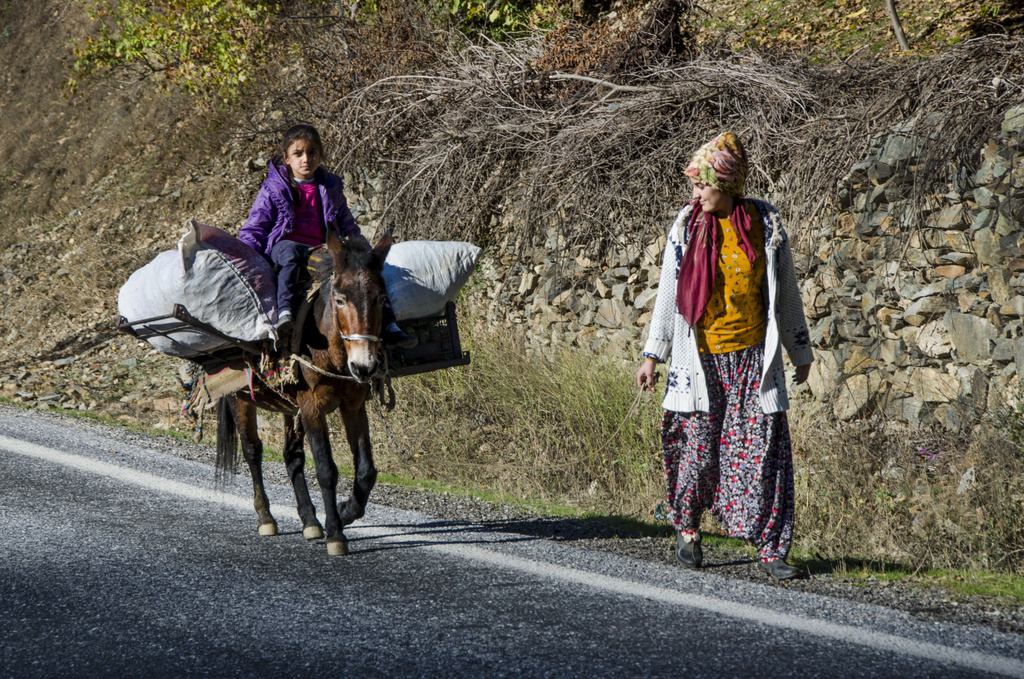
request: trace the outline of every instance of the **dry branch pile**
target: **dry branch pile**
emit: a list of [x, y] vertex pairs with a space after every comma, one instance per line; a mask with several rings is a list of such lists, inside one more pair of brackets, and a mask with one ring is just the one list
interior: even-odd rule
[[[565, 45], [588, 36], [585, 30], [531, 35], [503, 44], [486, 41], [434, 53], [429, 66], [418, 73], [386, 77], [337, 99], [325, 95], [314, 101], [318, 118], [328, 121], [337, 147], [349, 150], [341, 165], [357, 162], [383, 173], [388, 197], [383, 220], [403, 237], [459, 238], [486, 244], [496, 241], [498, 223], [515, 224], [514, 246], [529, 247], [554, 226], [568, 246], [585, 245], [590, 256], [597, 256], [614, 241], [649, 239], [690, 193], [682, 171], [696, 147], [723, 129], [732, 129], [745, 140], [755, 168], [748, 193], [769, 198], [787, 215], [797, 236], [827, 213], [838, 184], [867, 150], [870, 140], [900, 122], [913, 121], [928, 137], [917, 174], [917, 196], [947, 181], [958, 160], [973, 152], [1005, 109], [1024, 100], [1024, 39], [1009, 37], [981, 37], [924, 61], [857, 61], [819, 65], [795, 55], [719, 50], [693, 54], [689, 44], [670, 41], [643, 16], [632, 25], [647, 38], [646, 49], [634, 34], [620, 35], [618, 55], [643, 55], [634, 59], [617, 58], [606, 43]], [[690, 2], [663, 0], [650, 9], [685, 35]], [[558, 69], [558, 54], [571, 54], [570, 68]], [[580, 53], [603, 49], [602, 58], [580, 59]]]

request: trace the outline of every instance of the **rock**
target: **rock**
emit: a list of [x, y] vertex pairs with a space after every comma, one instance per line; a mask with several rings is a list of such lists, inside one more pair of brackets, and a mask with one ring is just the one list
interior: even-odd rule
[[926, 297], [952, 292], [949, 281], [945, 280], [941, 280], [929, 284], [921, 288], [916, 292], [911, 295], [912, 299], [917, 300]]
[[854, 237], [855, 233], [855, 229], [857, 225], [857, 220], [852, 214], [846, 213], [838, 216], [836, 219], [834, 224], [837, 236], [844, 238]]
[[991, 359], [996, 363], [1005, 364], [1014, 362], [1016, 357], [1016, 340], [1005, 338], [999, 338], [996, 341], [991, 354]]
[[956, 377], [931, 367], [910, 368], [908, 386], [915, 398], [925, 403], [944, 403], [954, 400], [959, 396], [960, 382]]
[[952, 343], [948, 332], [942, 319], [938, 319], [922, 325], [915, 336], [915, 342], [922, 353], [933, 358], [948, 358], [952, 350]]
[[626, 320], [629, 314], [624, 302], [619, 299], [604, 299], [599, 304], [595, 320], [600, 325], [607, 328], [619, 328], [626, 324]]
[[875, 362], [867, 351], [861, 346], [854, 345], [849, 348], [846, 359], [843, 364], [843, 374], [849, 376], [864, 374], [873, 371], [876, 367]]
[[863, 416], [869, 413], [879, 393], [886, 383], [878, 373], [854, 375], [846, 379], [840, 387], [834, 401], [833, 408], [836, 417], [842, 420], [848, 420]]
[[629, 268], [624, 266], [619, 266], [608, 270], [605, 275], [605, 280], [608, 281], [614, 280], [619, 281], [623, 281], [627, 280], [630, 274]]
[[653, 309], [657, 296], [658, 291], [657, 288], [648, 288], [640, 293], [634, 300], [634, 307], [638, 309]]
[[988, 403], [990, 381], [983, 371], [977, 368], [970, 367], [960, 373], [962, 396], [966, 397], [966, 403], [972, 410], [973, 416], [980, 416], [984, 414]]
[[599, 278], [595, 280], [595, 291], [598, 296], [602, 298], [608, 298], [611, 292], [611, 287], [604, 283], [602, 279]]
[[[945, 230], [959, 230], [967, 227], [965, 208], [962, 204], [957, 204], [946, 208], [939, 213], [934, 219], [933, 226], [938, 229]], [[931, 222], [932, 218], [928, 220]]]
[[948, 311], [953, 304], [942, 295], [931, 295], [919, 299], [910, 305], [905, 311], [903, 315], [904, 321], [913, 326], [921, 326], [935, 316], [942, 314]]
[[989, 321], [976, 316], [950, 311], [944, 315], [943, 320], [953, 345], [956, 349], [961, 359], [968, 362], [976, 362], [990, 358], [992, 345], [999, 336], [999, 330]]
[[995, 266], [989, 269], [987, 279], [992, 300], [999, 304], [1005, 304], [1015, 295], [1011, 287], [1012, 279], [1012, 275], [1002, 267]]
[[557, 275], [548, 278], [541, 284], [536, 294], [539, 297], [543, 297], [547, 302], [551, 303], [563, 293], [571, 289], [571, 283], [567, 278]]
[[973, 419], [969, 415], [959, 404], [951, 404], [937, 404], [934, 413], [936, 422], [952, 432], [959, 432], [965, 430]]
[[957, 495], [963, 495], [970, 491], [973, 487], [976, 479], [975, 468], [971, 465], [961, 477], [957, 490]]
[[974, 215], [971, 225], [971, 231], [977, 231], [992, 225], [995, 217], [995, 212], [991, 210], [982, 210]]
[[902, 326], [903, 314], [898, 310], [887, 307], [881, 307], [876, 312], [875, 316], [882, 325], [895, 330]]
[[905, 366], [910, 357], [910, 352], [907, 343], [896, 335], [892, 337], [879, 342], [879, 359], [888, 365], [897, 367], [901, 367]]
[[131, 368], [135, 368], [138, 364], [138, 360], [135, 358], [130, 358], [120, 362], [119, 365], [124, 367]]
[[965, 274], [967, 269], [963, 266], [952, 264], [944, 265], [936, 266], [933, 271], [935, 275], [947, 279], [954, 279]]
[[914, 135], [906, 135], [897, 133], [889, 136], [886, 140], [882, 151], [879, 157], [881, 162], [891, 166], [896, 166], [911, 160], [917, 156], [922, 144], [921, 138]]
[[1002, 134], [1007, 135], [1013, 133], [1019, 133], [1024, 131], [1024, 105], [1019, 105], [1009, 109], [1005, 113], [1001, 128]]
[[1013, 235], [1005, 236], [999, 235], [991, 226], [978, 230], [974, 235], [974, 243], [979, 263], [992, 266], [1000, 265], [1005, 259], [1019, 257], [1023, 254], [1017, 243], [1017, 238]]
[[974, 268], [976, 266], [974, 254], [962, 252], [951, 252], [943, 255], [940, 259], [955, 265], [964, 267], [969, 270]]
[[876, 185], [885, 184], [893, 175], [893, 168], [889, 165], [885, 163], [875, 163], [868, 168], [867, 177], [872, 183]]
[[983, 186], [981, 186], [974, 189], [974, 199], [978, 206], [985, 209], [990, 209], [998, 207], [998, 203], [996, 199], [996, 195], [993, 191]]
[[882, 185], [883, 186], [876, 186], [870, 193], [867, 201], [867, 205], [872, 208], [877, 208], [885, 204], [891, 202], [886, 186]]
[[936, 514], [933, 511], [927, 510], [917, 514], [912, 521], [912, 531], [917, 534], [922, 535], [926, 535], [930, 533], [935, 529], [937, 522]]
[[525, 296], [532, 294], [536, 288], [538, 279], [536, 275], [532, 273], [524, 273], [521, 278], [518, 289], [518, 293]]
[[1014, 340], [1014, 362], [1016, 369], [1018, 375], [1024, 375], [1024, 338], [1018, 338]]
[[836, 322], [835, 318], [830, 315], [823, 318], [816, 323], [813, 323], [810, 330], [810, 338], [813, 345], [818, 346], [830, 346], [835, 339], [837, 333]]
[[924, 427], [935, 423], [934, 405], [926, 403], [913, 396], [899, 398], [888, 401], [885, 406], [885, 414], [892, 419], [903, 421], [915, 427]]
[[833, 393], [837, 388], [840, 375], [840, 363], [836, 352], [825, 350], [815, 350], [815, 360], [811, 365], [808, 381], [808, 385], [815, 396], [820, 399], [824, 399]]
[[1003, 236], [1010, 236], [1017, 233], [1021, 230], [1021, 224], [1019, 219], [1001, 212], [996, 215], [995, 230], [998, 235]]

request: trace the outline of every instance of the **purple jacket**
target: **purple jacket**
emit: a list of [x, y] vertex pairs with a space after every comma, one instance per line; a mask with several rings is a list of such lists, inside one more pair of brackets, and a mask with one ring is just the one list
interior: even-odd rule
[[[273, 246], [294, 230], [295, 220], [294, 198], [290, 189], [287, 168], [279, 164], [281, 157], [276, 155], [269, 164], [268, 176], [258, 193], [246, 222], [239, 231], [239, 239], [269, 259]], [[369, 247], [350, 211], [343, 190], [343, 181], [337, 176], [318, 167], [315, 174], [323, 210], [323, 218], [326, 228], [335, 230], [341, 238], [353, 237], [362, 241]]]

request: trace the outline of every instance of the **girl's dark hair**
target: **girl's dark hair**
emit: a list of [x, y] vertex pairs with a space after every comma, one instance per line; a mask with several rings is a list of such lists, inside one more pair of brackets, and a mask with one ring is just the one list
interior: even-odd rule
[[306, 142], [313, 147], [322, 162], [324, 155], [323, 145], [319, 134], [315, 127], [307, 124], [299, 124], [293, 126], [286, 131], [281, 140], [281, 150], [282, 154], [286, 155], [290, 146], [297, 140], [301, 140]]

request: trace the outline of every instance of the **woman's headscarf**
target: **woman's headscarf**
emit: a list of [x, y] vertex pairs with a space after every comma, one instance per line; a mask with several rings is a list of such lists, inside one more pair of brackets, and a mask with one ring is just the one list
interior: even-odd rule
[[684, 173], [694, 182], [700, 182], [737, 197], [743, 197], [744, 187], [749, 167], [744, 147], [734, 133], [726, 131], [701, 147], [694, 155]]
[[[749, 167], [745, 149], [735, 134], [727, 131], [698, 149], [685, 172], [692, 182], [699, 182], [735, 197], [730, 221], [736, 233], [740, 245], [752, 268], [756, 255], [749, 239], [751, 224], [742, 196]], [[677, 307], [690, 327], [694, 326], [703, 314], [713, 291], [719, 245], [717, 241], [717, 218], [703, 212], [699, 200], [693, 200], [693, 209], [688, 226], [690, 236], [677, 281]]]

